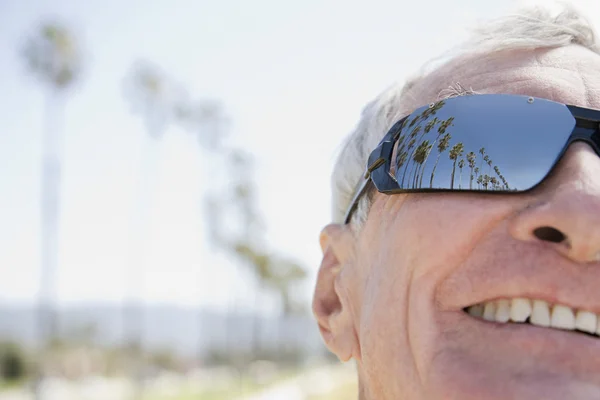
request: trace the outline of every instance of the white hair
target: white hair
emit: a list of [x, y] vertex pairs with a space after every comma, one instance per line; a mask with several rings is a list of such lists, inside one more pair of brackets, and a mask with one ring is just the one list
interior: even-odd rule
[[[332, 179], [332, 221], [338, 223], [342, 223], [347, 210], [364, 173], [368, 156], [392, 125], [421, 105], [416, 103], [415, 86], [421, 86], [430, 74], [462, 56], [471, 56], [507, 50], [519, 50], [560, 47], [577, 44], [600, 54], [600, 50], [593, 27], [581, 14], [569, 5], [563, 5], [562, 11], [557, 15], [553, 15], [549, 10], [538, 7], [524, 9], [515, 14], [489, 21], [474, 30], [471, 39], [445, 55], [428, 63], [414, 76], [406, 81], [404, 85], [393, 85], [364, 107], [358, 124], [343, 143], [333, 170]], [[365, 222], [371, 205], [372, 191], [361, 198], [351, 220], [353, 226], [356, 230]], [[457, 83], [440, 92], [437, 100], [473, 92]]]

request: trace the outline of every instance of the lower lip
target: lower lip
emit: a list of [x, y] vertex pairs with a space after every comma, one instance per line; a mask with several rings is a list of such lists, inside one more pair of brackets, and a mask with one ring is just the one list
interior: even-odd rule
[[571, 355], [581, 357], [582, 352], [586, 354], [586, 358], [593, 354], [597, 354], [599, 357], [592, 357], [600, 360], [600, 337], [588, 335], [577, 331], [562, 330], [555, 328], [534, 326], [528, 323], [501, 323], [488, 321], [471, 316], [465, 312], [461, 310], [458, 324], [465, 325], [476, 324], [478, 329], [485, 333], [488, 338], [509, 342], [511, 346], [514, 346], [525, 351], [530, 351], [534, 349], [539, 352], [547, 349], [553, 353], [559, 353], [566, 352]]

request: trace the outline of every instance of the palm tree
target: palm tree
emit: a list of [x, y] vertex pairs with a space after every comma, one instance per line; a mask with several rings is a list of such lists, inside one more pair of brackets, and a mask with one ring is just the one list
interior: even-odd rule
[[[269, 289], [279, 297], [283, 316], [286, 317], [292, 314], [302, 306], [295, 302], [291, 293], [294, 286], [305, 279], [307, 276], [307, 272], [300, 264], [275, 254], [270, 254], [249, 243], [244, 239], [239, 239], [231, 242], [231, 249], [235, 255], [252, 268], [253, 273], [256, 277], [260, 289], [257, 294], [265, 289]], [[255, 352], [259, 350], [259, 325], [257, 320], [254, 324], [253, 342]]]
[[448, 148], [450, 140], [451, 140], [451, 135], [447, 132], [439, 141], [437, 145], [438, 155], [435, 163], [433, 168], [430, 180], [430, 188], [434, 187], [433, 186], [433, 181], [438, 163], [442, 153]]
[[426, 124], [424, 129], [424, 133], [426, 134], [430, 132], [435, 126], [435, 125], [438, 121], [437, 117], [435, 117]]
[[142, 361], [141, 357], [143, 334], [143, 308], [141, 296], [140, 273], [144, 273], [144, 259], [143, 250], [146, 246], [146, 236], [150, 229], [150, 206], [154, 193], [154, 183], [157, 177], [160, 155], [160, 143], [169, 125], [176, 117], [176, 108], [185, 96], [185, 92], [176, 86], [172, 82], [156, 65], [141, 60], [135, 64], [124, 82], [124, 95], [131, 105], [133, 111], [141, 116], [147, 135], [141, 147], [139, 176], [136, 196], [133, 200], [132, 209], [130, 256], [130, 265], [127, 271], [127, 287], [128, 297], [123, 304], [123, 335], [129, 349], [134, 375], [138, 378], [136, 398], [140, 398], [143, 390], [141, 376]]
[[483, 147], [479, 149], [479, 153], [481, 156], [481, 158], [479, 168], [481, 170], [482, 165], [485, 160], [486, 162], [486, 158], [487, 156], [485, 152], [485, 148]]
[[476, 156], [474, 152], [469, 152], [466, 157], [467, 157], [467, 161], [470, 169], [471, 170], [470, 174], [469, 189], [472, 189], [472, 184], [474, 176], [474, 171], [476, 159]]
[[455, 169], [456, 169], [457, 159], [461, 156], [462, 156], [464, 150], [464, 146], [462, 142], [459, 142], [452, 147], [449, 152], [449, 159], [454, 161], [453, 162], [453, 168], [451, 176], [450, 189], [452, 189], [454, 185]]
[[413, 156], [413, 160], [417, 166], [414, 176], [413, 181], [412, 188], [416, 188], [419, 182], [420, 177], [419, 173], [421, 169], [429, 151], [430, 151], [431, 147], [428, 140], [424, 140], [416, 149]]
[[441, 135], [445, 134], [447, 128], [453, 125], [454, 117], [449, 117], [448, 119], [441, 122], [439, 127], [438, 129], [438, 133]]
[[[414, 146], [416, 142], [416, 138], [411, 138], [409, 142], [408, 143], [406, 152], [407, 156], [406, 158], [408, 159], [409, 158], [408, 155]], [[407, 172], [409, 168], [408, 165], [404, 168], [401, 184], [402, 187], [404, 187], [404, 180]]]
[[419, 182], [419, 188], [423, 188], [422, 183], [425, 171], [424, 166], [425, 165], [433, 147], [433, 143], [431, 144], [427, 144], [425, 150], [425, 154], [423, 162], [421, 163], [423, 166], [421, 170], [421, 174]]
[[503, 175], [500, 175], [499, 177], [502, 182], [503, 186], [501, 186], [505, 189], [509, 189], [509, 187], [508, 183]]
[[399, 170], [403, 167], [406, 162], [408, 157], [408, 153], [403, 149], [400, 149], [396, 158], [396, 173], [397, 175]]
[[[226, 236], [222, 236], [220, 241], [226, 251], [242, 261], [249, 269], [254, 278], [257, 287], [254, 300], [257, 311], [258, 310], [265, 291], [277, 296], [280, 301], [283, 320], [297, 309], [299, 305], [294, 302], [292, 289], [306, 277], [306, 270], [299, 264], [279, 255], [265, 251], [263, 241], [264, 231], [261, 216], [258, 209], [256, 187], [250, 157], [238, 150], [229, 150], [230, 182], [227, 190], [232, 192], [230, 198], [221, 208], [235, 215], [238, 222], [237, 232], [231, 233], [231, 229]], [[253, 321], [251, 330], [253, 351], [257, 353], [260, 348], [260, 338], [261, 328], [260, 319], [257, 314]], [[222, 217], [217, 215], [217, 223], [223, 226], [223, 221], [218, 220]]]
[[483, 158], [483, 162], [484, 162], [489, 165], [489, 161], [490, 159], [488, 155], [486, 154]]
[[[413, 129], [410, 135], [411, 140], [410, 140], [409, 144], [413, 143], [413, 146], [419, 143], [419, 139], [418, 137], [421, 131], [421, 125], [416, 125]], [[414, 167], [416, 167], [416, 163], [414, 162], [413, 163], [409, 172], [409, 180], [414, 170]], [[410, 159], [414, 160], [414, 153], [418, 147], [418, 144], [417, 147], [412, 151], [414, 152], [410, 155]]]
[[[45, 130], [42, 141], [41, 202], [41, 271], [40, 292], [38, 308], [38, 332], [42, 346], [52, 342], [56, 334], [56, 322], [54, 310], [55, 278], [58, 262], [58, 232], [60, 201], [61, 167], [61, 156], [64, 141], [61, 123], [64, 114], [65, 96], [79, 76], [81, 69], [81, 54], [79, 46], [72, 32], [59, 23], [44, 23], [35, 34], [29, 37], [23, 50], [23, 55], [30, 70], [48, 89], [45, 113]], [[36, 397], [41, 398], [40, 385], [43, 376], [39, 375], [36, 384]]]
[[267, 279], [267, 285], [277, 296], [281, 305], [281, 313], [278, 346], [284, 351], [282, 344], [286, 343], [282, 339], [289, 337], [288, 321], [289, 317], [295, 314], [302, 313], [303, 307], [292, 295], [293, 289], [307, 277], [307, 271], [299, 264], [293, 261], [279, 257], [273, 257], [269, 267], [269, 275]]
[[463, 158], [458, 162], [459, 170], [459, 188], [462, 188], [462, 170], [464, 166], [465, 162], [464, 158]]
[[498, 178], [498, 189], [506, 189], [508, 185], [501, 172], [498, 166], [494, 166], [493, 169], [495, 173]]
[[[417, 139], [418, 143], [423, 140], [428, 133], [432, 130], [439, 121], [436, 116], [434, 118], [427, 123], [424, 128], [423, 131]], [[423, 113], [421, 117], [422, 121], [424, 122], [430, 116], [434, 114], [433, 109], [432, 109], [427, 108]], [[440, 134], [438, 132], [438, 135], [434, 141], [431, 145], [432, 146], [439, 138]], [[426, 162], [426, 159], [423, 161]]]
[[[432, 143], [431, 148], [433, 148], [444, 134], [448, 125], [447, 121], [441, 121], [442, 125], [438, 126], [436, 137]], [[425, 130], [427, 133], [434, 128], [436, 124], [441, 123], [436, 116], [426, 126]], [[437, 105], [433, 107], [435, 108], [430, 109], [430, 115], [435, 115], [437, 111], [442, 106]], [[426, 164], [428, 158], [432, 150], [430, 149], [425, 159], [424, 164]], [[422, 175], [420, 181], [422, 182], [423, 174]], [[420, 186], [423, 187], [421, 182]]]
[[180, 97], [178, 102], [175, 104], [174, 115], [176, 121], [184, 127], [190, 133], [195, 135], [201, 148], [208, 150], [209, 155], [220, 149], [222, 142], [227, 136], [229, 132], [229, 119], [226, 114], [223, 106], [217, 100], [201, 100], [193, 102], [184, 97]]
[[486, 174], [484, 175], [483, 176], [483, 186], [486, 191], [490, 182], [490, 177]]
[[496, 177], [491, 177], [490, 180], [489, 180], [492, 185], [493, 190], [497, 190], [498, 188], [498, 181]]

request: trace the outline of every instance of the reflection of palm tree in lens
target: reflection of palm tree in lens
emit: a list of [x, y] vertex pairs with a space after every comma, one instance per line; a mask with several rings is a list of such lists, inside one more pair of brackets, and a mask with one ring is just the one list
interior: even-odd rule
[[422, 182], [424, 171], [426, 161], [431, 150], [433, 146], [428, 140], [425, 140], [420, 147], [419, 164], [419, 169], [417, 175], [416, 187], [422, 187]]
[[480, 174], [477, 178], [477, 180], [478, 188], [481, 189], [481, 185], [483, 184], [483, 176], [481, 175]]
[[[411, 152], [411, 150], [414, 146], [416, 142], [416, 138], [412, 138], [409, 142], [408, 144], [406, 153], [407, 153], [406, 159], [408, 160], [408, 154], [412, 153]], [[409, 167], [408, 162], [406, 166], [405, 166], [402, 178], [401, 186], [404, 187], [404, 180]]]
[[430, 188], [434, 187], [433, 186], [433, 181], [436, 169], [440, 158], [442, 153], [448, 148], [451, 137], [450, 133], [446, 133], [440, 140], [437, 145], [438, 155], [435, 163], [433, 168], [430, 180]]
[[[442, 132], [438, 128], [438, 133], [436, 137], [430, 146], [430, 149], [425, 158], [424, 164], [426, 164], [429, 156], [431, 152], [431, 148], [433, 148], [440, 139], [441, 135], [442, 137]], [[429, 131], [435, 127], [435, 126], [439, 121], [436, 117], [426, 125], [425, 130], [427, 134]], [[423, 170], [420, 181], [422, 182], [424, 171], [425, 170]], [[432, 114], [433, 115], [435, 115], [435, 109], [434, 107]], [[419, 185], [422, 187], [422, 184]]]
[[[417, 142], [420, 145], [421, 142], [425, 137], [435, 126], [439, 122], [437, 118], [434, 118], [426, 124], [423, 130], [423, 133], [417, 138]], [[432, 115], [435, 114], [434, 109], [428, 108], [421, 115], [420, 121], [424, 122]], [[426, 163], [427, 155], [426, 155], [425, 159], [422, 164]], [[438, 139], [436, 138], [434, 142]], [[420, 125], [419, 130], [420, 132]]]
[[459, 189], [462, 188], [462, 170], [465, 164], [465, 161], [463, 157], [458, 163], [459, 169]]
[[[403, 165], [399, 165], [399, 161], [402, 155], [405, 151], [406, 143], [405, 144], [406, 135], [402, 134], [400, 134], [397, 141], [396, 146], [396, 175], [400, 174], [399, 173], [400, 167]], [[400, 128], [399, 129], [401, 133], [403, 129], [405, 124], [404, 122]]]
[[417, 125], [412, 131], [410, 135], [410, 138], [416, 138], [416, 136], [420, 133], [421, 129], [421, 125]]
[[[419, 142], [418, 135], [420, 134], [421, 130], [421, 125], [416, 125], [418, 126], [414, 127], [410, 135], [411, 141], [410, 143], [413, 143], [413, 146], [417, 144]], [[416, 166], [416, 164], [414, 161], [414, 155], [418, 147], [418, 144], [417, 146], [410, 155], [410, 159], [412, 159], [413, 163], [411, 164], [411, 168], [409, 172], [409, 180]], [[417, 123], [420, 118], [420, 116], [414, 119], [417, 120]]]
[[[426, 148], [426, 156], [425, 154], [423, 165], [426, 165], [427, 160], [431, 151], [433, 147], [433, 144], [429, 144]], [[422, 184], [423, 178], [425, 172], [424, 167], [421, 170], [421, 174], [419, 182], [419, 187], [422, 188]]]
[[[489, 165], [489, 161], [490, 159], [488, 155], [486, 154], [483, 158], [483, 162], [484, 162]], [[484, 172], [482, 169], [482, 173]], [[481, 166], [483, 166], [482, 164]]]
[[500, 171], [498, 166], [494, 166], [494, 171], [498, 177], [499, 178], [498, 185], [498, 189], [509, 189], [509, 187], [508, 183], [503, 175]]
[[398, 172], [404, 165], [405, 164], [408, 157], [408, 153], [402, 149], [398, 155], [396, 160], [397, 167], [396, 171]]
[[417, 187], [417, 183], [419, 180], [419, 173], [422, 167], [426, 157], [428, 151], [431, 145], [430, 145], [428, 140], [425, 140], [419, 145], [415, 151], [413, 156], [413, 160], [416, 166], [412, 184], [413, 188]]
[[484, 175], [483, 176], [483, 186], [486, 191], [487, 189], [490, 181], [490, 177], [486, 174]]
[[446, 120], [442, 121], [438, 129], [439, 136], [440, 135], [442, 135], [446, 133], [446, 129], [450, 126], [453, 125], [454, 117], [450, 117]]
[[491, 177], [490, 180], [489, 180], [492, 185], [492, 189], [495, 190], [499, 189], [498, 188], [498, 181], [496, 177]]
[[472, 184], [474, 176], [474, 172], [476, 156], [474, 152], [469, 152], [466, 157], [467, 157], [467, 161], [470, 169], [470, 174], [469, 189], [472, 189]]
[[425, 134], [429, 133], [433, 128], [438, 121], [437, 117], [427, 123], [424, 130]]
[[491, 175], [492, 165], [493, 161], [492, 160], [488, 158], [487, 163], [489, 167], [488, 174], [489, 175]]
[[452, 147], [449, 152], [449, 159], [454, 161], [453, 162], [453, 167], [451, 175], [450, 189], [453, 189], [454, 185], [455, 172], [457, 161], [457, 160], [462, 154], [464, 150], [464, 146], [462, 142], [459, 142]]
[[421, 116], [419, 115], [418, 115], [414, 117], [411, 121], [409, 125], [409, 127], [413, 127], [419, 120]]
[[486, 156], [485, 152], [485, 148], [483, 147], [479, 149], [479, 154], [480, 152], [481, 158], [479, 168], [480, 171]]

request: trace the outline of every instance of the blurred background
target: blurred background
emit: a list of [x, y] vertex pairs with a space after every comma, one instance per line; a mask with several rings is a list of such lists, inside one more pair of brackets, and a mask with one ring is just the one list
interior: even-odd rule
[[[86, 1], [66, 0], [0, 0], [0, 400], [277, 399], [356, 399], [354, 365], [340, 363], [325, 350], [310, 311], [311, 294], [320, 260], [318, 233], [329, 220], [329, 178], [339, 143], [357, 122], [363, 105], [394, 81], [402, 81], [426, 62], [466, 38], [467, 28], [479, 20], [505, 13], [523, 1], [360, 1], [306, 0], [301, 2], [177, 0]], [[594, 0], [574, 2], [593, 19], [600, 19], [600, 3]]]

